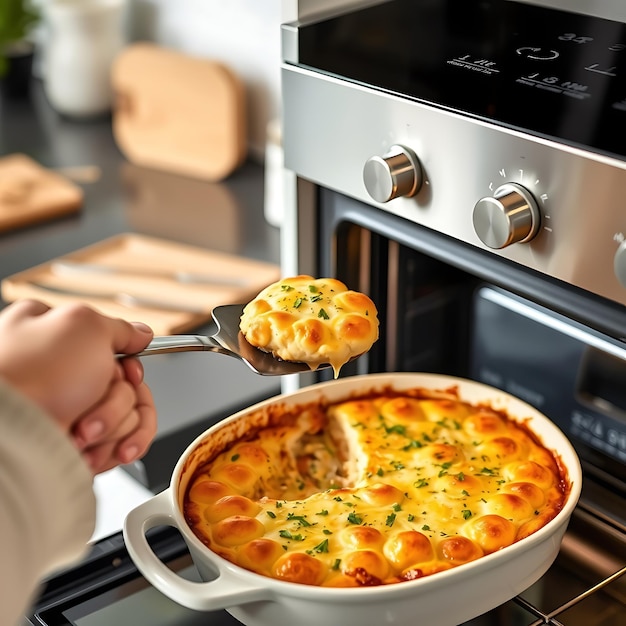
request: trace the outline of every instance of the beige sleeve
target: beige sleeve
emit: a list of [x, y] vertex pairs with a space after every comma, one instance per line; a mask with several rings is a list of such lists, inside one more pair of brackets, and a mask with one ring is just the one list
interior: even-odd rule
[[0, 626], [14, 626], [28, 609], [42, 578], [80, 558], [84, 553], [94, 529], [96, 504], [91, 473], [72, 443], [43, 411], [0, 380], [0, 607]]

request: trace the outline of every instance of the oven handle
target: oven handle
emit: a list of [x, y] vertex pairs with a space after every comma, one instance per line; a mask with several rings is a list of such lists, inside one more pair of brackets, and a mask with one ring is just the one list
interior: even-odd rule
[[[144, 577], [156, 588], [172, 600], [192, 610], [209, 611], [225, 609], [234, 606], [261, 600], [269, 600], [268, 589], [245, 580], [230, 568], [229, 563], [209, 550], [198, 541], [198, 546], [193, 545], [195, 538], [188, 529], [181, 529], [174, 513], [176, 504], [169, 488], [129, 512], [124, 522], [123, 533], [126, 547], [131, 558]], [[210, 578], [202, 575], [202, 571], [207, 569], [207, 564], [215, 579], [202, 582], [190, 581], [180, 576], [161, 561], [149, 545], [146, 534], [150, 529], [161, 526], [170, 526], [179, 530], [186, 542], [193, 559], [203, 578]]]

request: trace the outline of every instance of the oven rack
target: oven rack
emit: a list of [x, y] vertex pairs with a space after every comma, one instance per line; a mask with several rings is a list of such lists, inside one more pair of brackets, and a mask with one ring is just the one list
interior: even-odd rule
[[557, 618], [564, 613], [587, 598], [603, 589], [626, 574], [626, 565], [619, 570], [583, 592], [578, 594], [570, 600], [562, 604], [549, 612], [542, 611], [533, 604], [521, 596], [517, 596], [512, 600], [526, 611], [539, 618], [527, 625], [529, 626], [567, 626], [567, 622], [561, 622]]
[[[613, 513], [597, 499], [590, 500], [584, 496], [590, 493], [597, 497], [597, 488], [588, 480], [581, 499], [573, 514], [556, 562], [537, 584], [541, 589], [538, 599], [530, 589], [512, 599], [511, 604], [524, 614], [525, 626], [610, 626], [623, 624], [626, 613], [626, 527], [621, 516]], [[622, 511], [624, 502], [612, 495], [610, 499]], [[540, 603], [547, 598], [551, 608], [540, 608]], [[498, 620], [498, 626], [511, 620]]]

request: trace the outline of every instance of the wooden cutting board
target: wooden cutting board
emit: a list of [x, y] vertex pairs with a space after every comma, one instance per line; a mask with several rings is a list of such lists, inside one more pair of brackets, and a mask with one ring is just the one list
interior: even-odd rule
[[[53, 306], [75, 302], [83, 302], [106, 314], [133, 321], [143, 321], [152, 327], [156, 334], [166, 335], [184, 332], [201, 325], [211, 319], [211, 310], [217, 305], [246, 303], [266, 286], [280, 278], [280, 269], [277, 265], [138, 234], [127, 233], [108, 239], [8, 277], [1, 282], [2, 298], [9, 302], [23, 298], [35, 298]], [[94, 297], [94, 293], [105, 294], [122, 293], [159, 300], [182, 310], [171, 310], [154, 306], [126, 306], [117, 302], [111, 297]], [[232, 280], [233, 285], [182, 283], [170, 276], [177, 271], [205, 274]], [[95, 271], [59, 271], [57, 261], [69, 261], [121, 269], [121, 273], [106, 273]], [[53, 293], [36, 285], [80, 291], [81, 295]]]
[[227, 66], [210, 60], [197, 58], [148, 43], [137, 43], [129, 46], [117, 58], [112, 69], [112, 84], [116, 95], [113, 110], [113, 131], [116, 142], [128, 160], [136, 164], [211, 181], [221, 180], [233, 172], [245, 159], [247, 150], [245, 93], [243, 84]]
[[42, 166], [25, 154], [11, 154], [0, 159], [0, 232], [51, 219], [78, 211], [83, 203], [83, 190], [63, 176]]

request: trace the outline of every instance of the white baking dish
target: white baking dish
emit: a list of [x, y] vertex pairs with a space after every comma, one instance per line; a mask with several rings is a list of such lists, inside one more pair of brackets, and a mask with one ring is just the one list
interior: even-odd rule
[[[561, 431], [536, 409], [509, 394], [473, 381], [438, 375], [406, 373], [393, 373], [352, 377], [315, 385], [265, 401], [238, 413], [213, 426], [191, 443], [176, 465], [169, 488], [129, 513], [123, 528], [128, 552], [146, 579], [171, 599], [189, 608], [204, 611], [225, 609], [247, 626], [275, 626], [279, 625], [318, 626], [322, 623], [346, 626], [397, 624], [427, 624], [431, 626], [455, 626], [492, 609], [526, 589], [543, 575], [557, 556], [562, 538], [580, 494], [582, 478], [580, 464], [574, 449]], [[381, 586], [357, 588], [325, 588], [280, 581], [250, 572], [216, 555], [195, 536], [186, 523], [182, 511], [183, 496], [196, 467], [245, 433], [253, 417], [257, 426], [264, 409], [272, 405], [296, 406], [322, 399], [332, 402], [389, 386], [399, 390], [418, 387], [440, 390], [457, 386], [460, 399], [475, 403], [487, 403], [526, 423], [547, 448], [555, 452], [566, 469], [570, 487], [565, 504], [556, 517], [535, 533], [508, 547], [466, 564], [416, 580]], [[159, 560], [149, 546], [145, 535], [150, 528], [161, 525], [175, 526], [184, 538], [203, 582], [191, 582], [180, 577]]]

